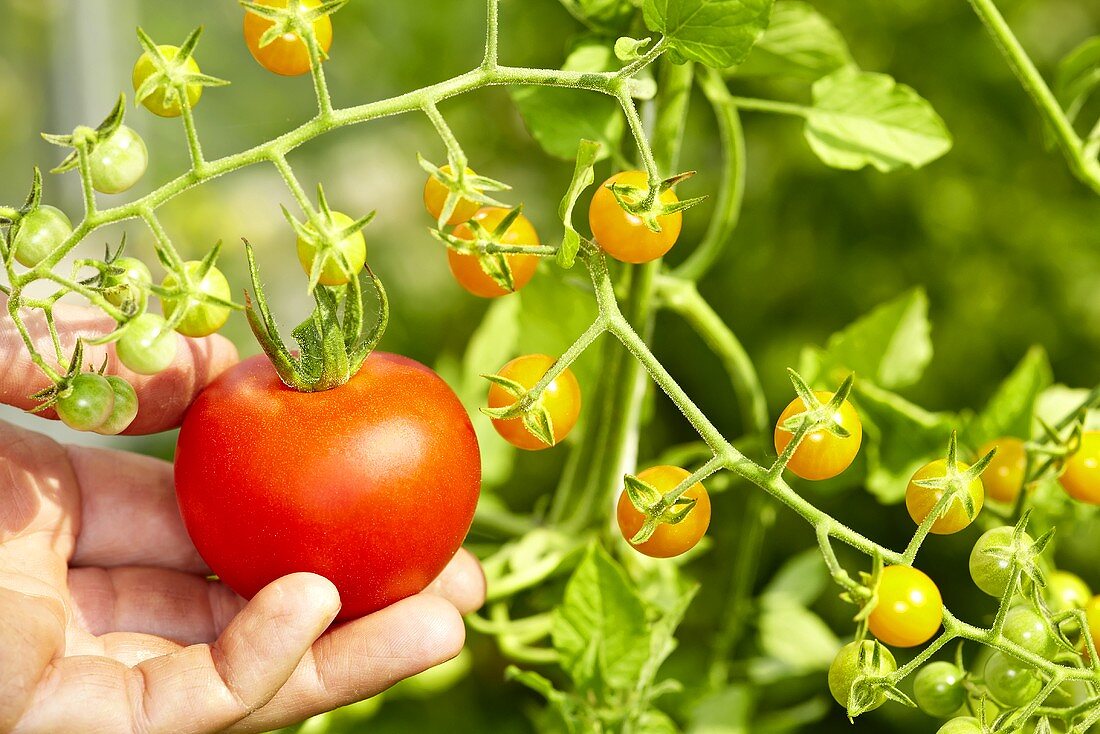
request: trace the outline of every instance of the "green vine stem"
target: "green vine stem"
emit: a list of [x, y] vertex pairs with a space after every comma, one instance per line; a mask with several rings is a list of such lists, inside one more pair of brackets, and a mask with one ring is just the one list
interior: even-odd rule
[[993, 0], [969, 0], [970, 4], [1001, 52], [1009, 66], [1031, 99], [1038, 112], [1049, 125], [1057, 144], [1074, 175], [1100, 195], [1100, 162], [1095, 159], [1097, 144], [1084, 144], [1044, 79], [1014, 34]]

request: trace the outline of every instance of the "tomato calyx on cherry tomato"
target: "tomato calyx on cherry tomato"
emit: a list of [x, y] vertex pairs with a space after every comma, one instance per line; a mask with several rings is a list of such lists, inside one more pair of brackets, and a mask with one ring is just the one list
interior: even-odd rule
[[655, 183], [645, 171], [621, 171], [606, 180], [594, 194], [589, 209], [589, 222], [595, 242], [610, 256], [623, 262], [642, 263], [654, 260], [668, 252], [678, 239], [682, 222], [682, 211], [702, 201], [698, 198], [680, 201], [672, 189], [675, 185], [694, 175], [694, 171], [679, 174]]
[[581, 406], [581, 391], [577, 379], [568, 367], [555, 367], [557, 360], [546, 355], [534, 354], [519, 357], [504, 365], [497, 374], [483, 376], [491, 383], [488, 398], [488, 405], [481, 411], [492, 419], [494, 427], [503, 438], [518, 448], [529, 450], [540, 450], [554, 446], [568, 435], [578, 420]]
[[78, 340], [71, 360], [64, 376], [55, 384], [32, 395], [32, 399], [40, 401], [30, 412], [38, 412], [52, 407], [61, 421], [71, 428], [82, 431], [92, 431], [106, 435], [115, 435], [126, 429], [135, 418], [138, 410], [138, 399], [134, 388], [123, 378], [112, 375], [104, 375], [106, 360], [98, 371], [83, 371], [84, 340]]
[[418, 154], [419, 165], [428, 173], [423, 196], [426, 210], [436, 220], [438, 228], [457, 225], [469, 221], [482, 206], [507, 208], [505, 204], [489, 196], [484, 192], [510, 190], [510, 185], [480, 175], [465, 165], [458, 166], [450, 163], [437, 167]]
[[333, 40], [333, 29], [331, 15], [341, 8], [343, 4], [326, 3], [319, 0], [303, 0], [291, 3], [286, 0], [259, 0], [255, 2], [240, 2], [244, 9], [243, 32], [247, 47], [254, 59], [267, 70], [282, 76], [298, 76], [309, 72], [315, 64], [326, 60]]
[[624, 539], [639, 552], [654, 557], [669, 557], [682, 554], [697, 544], [709, 526], [711, 511], [709, 496], [702, 483], [689, 481], [693, 475], [680, 467], [664, 465], [649, 468], [637, 474], [625, 476], [625, 487], [618, 501], [617, 520]]
[[93, 287], [103, 295], [107, 302], [116, 307], [127, 317], [136, 315], [143, 310], [147, 302], [152, 282], [152, 275], [148, 267], [139, 259], [124, 255], [126, 240], [124, 233], [119, 249], [112, 255], [109, 251], [105, 260], [95, 265], [100, 271], [99, 276], [92, 283]]
[[318, 212], [304, 222], [298, 222], [284, 206], [283, 213], [297, 235], [297, 255], [303, 270], [309, 277], [309, 291], [314, 291], [318, 285], [331, 286], [340, 286], [356, 280], [365, 266], [367, 253], [365, 240], [361, 230], [376, 217], [374, 211], [356, 220], [343, 213], [330, 208], [322, 187], [318, 185]]
[[877, 641], [864, 639], [851, 642], [840, 649], [830, 665], [828, 673], [828, 683], [830, 691], [836, 701], [845, 708], [850, 718], [880, 707], [895, 689], [885, 682], [885, 677], [897, 671], [897, 664], [891, 652]]
[[853, 376], [849, 376], [835, 393], [812, 390], [794, 370], [788, 370], [798, 397], [789, 404], [778, 419], [774, 434], [774, 446], [784, 466], [803, 479], [822, 480], [837, 476], [850, 466], [859, 450], [862, 438], [862, 425], [858, 415], [847, 399], [853, 385]]
[[133, 186], [145, 172], [148, 162], [148, 154], [145, 144], [137, 133], [123, 123], [125, 112], [125, 96], [121, 94], [113, 109], [97, 127], [79, 126], [70, 134], [42, 134], [45, 140], [55, 145], [74, 149], [51, 173], [62, 173], [81, 167], [81, 156], [84, 156], [92, 187], [102, 193], [115, 194], [123, 192]]
[[521, 250], [538, 248], [540, 244], [537, 233], [528, 219], [522, 215], [522, 204], [511, 209], [496, 207], [482, 207], [469, 220], [459, 225], [450, 233], [432, 228], [432, 235], [447, 245], [448, 263], [455, 278], [466, 290], [480, 297], [498, 297], [521, 290], [531, 279], [538, 265], [538, 256], [548, 254], [540, 251], [533, 255], [521, 254]]
[[135, 103], [139, 103], [155, 114], [162, 117], [175, 117], [198, 104], [204, 86], [226, 86], [229, 82], [203, 73], [193, 57], [194, 51], [202, 32], [201, 26], [190, 33], [180, 46], [158, 45], [141, 28], [137, 29], [138, 38], [144, 51], [135, 64], [132, 74], [132, 81], [135, 94]]
[[0, 227], [7, 227], [7, 240], [0, 236], [0, 249], [5, 258], [13, 258], [27, 268], [33, 268], [71, 237], [73, 230], [71, 222], [66, 214], [55, 207], [42, 204], [42, 178], [40, 169], [35, 166], [31, 190], [19, 210], [6, 208], [0, 209]]
[[946, 459], [936, 460], [925, 465], [914, 474], [907, 487], [905, 495], [906, 507], [913, 521], [919, 525], [930, 523], [930, 532], [937, 534], [952, 534], [968, 526], [983, 508], [985, 492], [980, 477], [992, 460], [997, 449], [992, 450], [970, 466], [958, 460], [957, 434], [952, 432]]
[[[320, 284], [311, 290], [316, 305], [310, 316], [292, 332], [300, 348], [293, 352], [286, 346], [268, 306], [251, 245], [245, 240], [246, 254], [254, 295], [246, 293], [245, 312], [254, 335], [271, 361], [278, 376], [286, 386], [301, 392], [314, 392], [332, 389], [346, 383], [356, 375], [381, 338], [388, 322], [389, 306], [386, 292], [379, 278], [368, 268], [348, 281], [345, 288], [335, 289]], [[364, 313], [364, 282], [373, 290], [377, 301], [376, 321], [368, 331]]]
[[998, 598], [1005, 594], [1010, 583], [1016, 578], [1013, 593], [1018, 589], [1021, 580], [1027, 579], [1038, 585], [1041, 573], [1037, 560], [1052, 538], [1049, 532], [1035, 541], [1025, 531], [1031, 513], [1028, 509], [1015, 527], [1003, 526], [993, 528], [985, 532], [974, 544], [969, 559], [969, 571], [976, 585], [985, 593]]

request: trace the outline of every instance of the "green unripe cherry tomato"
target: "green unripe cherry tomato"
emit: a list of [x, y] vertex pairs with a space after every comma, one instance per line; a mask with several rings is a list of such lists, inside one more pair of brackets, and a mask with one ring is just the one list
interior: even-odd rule
[[[179, 101], [174, 99], [170, 105], [166, 101], [166, 93], [164, 89], [158, 89], [140, 102], [149, 110], [160, 117], [178, 117], [182, 112]], [[157, 69], [148, 53], [143, 53], [135, 64], [132, 74], [132, 82], [135, 93], [139, 90], [142, 85]], [[198, 84], [187, 84], [186, 93], [191, 108], [195, 106], [202, 94], [202, 86]], [[157, 47], [166, 59], [174, 59], [178, 53], [179, 48], [171, 45], [161, 45]], [[200, 74], [200, 68], [192, 56], [184, 65], [185, 72]]]
[[[1011, 562], [997, 557], [987, 551], [1002, 549], [1008, 549], [1012, 544], [1014, 528], [1007, 526], [990, 529], [980, 537], [973, 547], [969, 560], [969, 568], [971, 576], [978, 588], [987, 594], [999, 598], [1003, 595], [1012, 576]], [[1030, 544], [1031, 538], [1025, 534], [1023, 539]]]
[[134, 420], [138, 411], [138, 399], [135, 391], [128, 381], [120, 377], [112, 375], [105, 377], [114, 392], [114, 400], [113, 407], [109, 416], [103, 423], [94, 429], [95, 432], [104, 435], [117, 435], [127, 428]]
[[134, 130], [125, 125], [121, 125], [109, 138], [96, 144], [89, 156], [90, 169], [93, 188], [101, 193], [118, 194], [131, 188], [143, 175], [148, 165], [148, 152], [143, 140]]
[[32, 268], [40, 262], [72, 235], [72, 226], [68, 217], [60, 210], [52, 206], [44, 205], [22, 217], [15, 227], [12, 246], [16, 260], [25, 267]]
[[977, 718], [966, 716], [968, 717], [957, 717], [946, 722], [937, 732], [937, 734], [985, 734], [980, 722]]
[[106, 378], [96, 373], [82, 373], [73, 377], [68, 388], [59, 394], [55, 407], [59, 418], [69, 427], [81, 431], [89, 431], [98, 428], [110, 417], [114, 406], [114, 390]]
[[116, 345], [116, 353], [124, 365], [136, 373], [147, 375], [155, 374], [167, 368], [173, 362], [177, 349], [177, 339], [175, 333], [168, 329], [165, 320], [158, 315], [145, 313], [130, 322]]
[[113, 267], [122, 271], [118, 274], [109, 274], [104, 277], [103, 287], [106, 300], [116, 307], [121, 307], [129, 301], [140, 307], [143, 303], [147, 294], [146, 288], [152, 281], [152, 276], [147, 266], [141, 261], [136, 258], [126, 256], [118, 258], [111, 263]]
[[1045, 596], [1053, 612], [1061, 612], [1084, 607], [1092, 597], [1092, 593], [1089, 587], [1081, 578], [1074, 574], [1063, 570], [1056, 570], [1048, 575]]
[[966, 692], [962, 682], [964, 673], [955, 665], [949, 662], [939, 661], [924, 665], [914, 678], [914, 698], [919, 708], [926, 713], [937, 718], [945, 718], [951, 716], [965, 704]]
[[[865, 675], [884, 675], [894, 672], [897, 668], [895, 659], [888, 649], [873, 640], [864, 640], [849, 643], [840, 649], [830, 666], [828, 677], [829, 688], [835, 700], [847, 710], [852, 686], [858, 676]], [[886, 701], [884, 694], [877, 692], [872, 709], [880, 706]], [[879, 649], [879, 658], [877, 667], [872, 663], [876, 645]]]
[[1019, 707], [1031, 701], [1042, 689], [1043, 683], [1032, 667], [1000, 652], [996, 652], [991, 655], [986, 664], [984, 672], [984, 680], [991, 695], [999, 702], [1011, 707]]
[[1031, 652], [1041, 656], [1049, 658], [1057, 652], [1058, 646], [1042, 617], [1037, 611], [1028, 606], [1020, 605], [1009, 610], [1005, 618], [1003, 632], [1008, 639], [1020, 645]]
[[[362, 232], [357, 231], [335, 244], [335, 251], [341, 253], [348, 264], [350, 275], [354, 277], [363, 269], [366, 259], [366, 245]], [[323, 263], [319, 283], [323, 285], [332, 286], [346, 284], [349, 280], [349, 276], [340, 265], [335, 256], [335, 252], [330, 249]], [[300, 264], [307, 275], [311, 273], [313, 261], [318, 249], [318, 243], [297, 238], [297, 252]], [[353, 224], [355, 220], [340, 212], [332, 211], [331, 222], [327, 229], [334, 234]], [[315, 232], [312, 223], [306, 223], [306, 229], [311, 232]]]
[[[228, 319], [230, 312], [229, 307], [203, 303], [186, 296], [175, 298], [162, 298], [162, 304], [166, 319], [172, 320], [178, 308], [185, 308], [182, 318], [175, 330], [186, 336], [198, 338], [212, 334], [222, 327]], [[228, 282], [223, 273], [215, 267], [211, 267], [197, 284], [199, 291], [227, 301], [231, 299], [231, 290]], [[198, 280], [201, 263], [197, 261], [187, 261], [185, 265], [188, 275], [193, 281]], [[179, 284], [175, 274], [169, 273], [162, 282], [162, 287], [169, 289], [177, 288]]]

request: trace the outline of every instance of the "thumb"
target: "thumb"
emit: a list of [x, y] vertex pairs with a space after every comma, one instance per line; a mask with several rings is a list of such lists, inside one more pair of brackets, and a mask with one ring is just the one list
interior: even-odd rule
[[[176, 333], [178, 344], [175, 360], [167, 369], [151, 376], [139, 375], [126, 368], [118, 361], [113, 345], [85, 347], [85, 363], [98, 366], [107, 357], [107, 372], [124, 378], [135, 387], [139, 401], [139, 413], [125, 434], [153, 433], [178, 426], [186, 409], [203, 387], [238, 359], [237, 350], [230, 341], [218, 335], [197, 339], [184, 338]], [[31, 361], [20, 334], [9, 318], [0, 320], [0, 357], [6, 364], [0, 372], [0, 402], [24, 409], [32, 408], [35, 404], [30, 395], [49, 386], [49, 380]], [[64, 354], [71, 354], [78, 337], [94, 338], [108, 333], [115, 328], [115, 321], [97, 309], [59, 304], [54, 310], [56, 324]], [[46, 322], [40, 311], [24, 310], [22, 314], [31, 337], [40, 353], [52, 356], [54, 352]], [[45, 418], [56, 418], [55, 412], [49, 410], [42, 413]]]

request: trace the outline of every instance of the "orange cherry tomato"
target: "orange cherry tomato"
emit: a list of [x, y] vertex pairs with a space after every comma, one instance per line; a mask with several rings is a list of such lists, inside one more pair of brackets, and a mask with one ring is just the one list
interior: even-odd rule
[[[575, 425], [580, 414], [582, 400], [580, 386], [572, 371], [566, 368], [544, 389], [541, 397], [542, 403], [550, 413], [555, 442], [559, 442], [566, 437]], [[519, 357], [509, 362], [499, 370], [498, 375], [515, 381], [528, 390], [541, 379], [555, 362], [555, 358], [542, 354], [533, 354]], [[492, 423], [500, 436], [518, 448], [534, 451], [545, 449], [550, 447], [524, 427], [521, 417], [505, 419], [493, 419]], [[488, 403], [489, 408], [503, 408], [514, 404], [517, 399], [496, 383], [489, 388]]]
[[[862, 438], [862, 426], [858, 413], [848, 401], [844, 401], [834, 419], [851, 434], [846, 438], [841, 438], [823, 429], [816, 430], [806, 435], [786, 466], [800, 478], [810, 480], [823, 480], [837, 476], [850, 466], [858, 452]], [[789, 403], [780, 416], [774, 432], [774, 443], [777, 453], [782, 454], [793, 437], [793, 433], [781, 427], [786, 420], [808, 409], [800, 398], [796, 398]], [[833, 398], [833, 393], [819, 390], [813, 392], [824, 405]]]
[[1024, 441], [1014, 437], [1003, 437], [987, 443], [978, 450], [977, 456], [981, 458], [996, 447], [997, 452], [982, 475], [982, 482], [986, 493], [990, 499], [1000, 502], [1010, 504], [1015, 502], [1024, 483], [1027, 459]]
[[[632, 547], [645, 555], [656, 558], [666, 558], [679, 555], [694, 547], [705, 534], [711, 520], [711, 507], [708, 493], [702, 483], [695, 483], [686, 490], [683, 497], [695, 499], [696, 503], [685, 518], [677, 524], [659, 524], [649, 539]], [[660, 465], [642, 471], [636, 477], [664, 493], [672, 490], [691, 474], [678, 466]], [[628, 542], [643, 526], [646, 517], [633, 505], [625, 489], [618, 498], [616, 517], [621, 533]]]
[[[911, 479], [905, 494], [906, 506], [913, 521], [920, 525], [943, 496], [943, 490], [916, 485], [916, 481], [946, 477], [947, 462], [941, 459], [930, 462], [916, 472]], [[930, 532], [943, 535], [955, 533], [968, 526], [979, 513], [984, 503], [984, 493], [983, 484], [980, 479], [975, 479], [968, 485], [967, 490], [973, 504], [973, 515], [969, 514], [961, 498], [956, 495], [950, 502], [945, 513], [933, 523]], [[965, 471], [970, 467], [966, 464], [958, 461], [957, 465], [958, 471]]]
[[[490, 298], [506, 295], [510, 293], [485, 273], [475, 255], [460, 253], [447, 248], [448, 263], [454, 277], [461, 286], [471, 293], [480, 297]], [[529, 220], [521, 214], [516, 218], [500, 240], [503, 245], [538, 246], [540, 242], [537, 233]], [[538, 256], [506, 254], [505, 257], [511, 269], [513, 279], [514, 291], [518, 291], [530, 281], [538, 266]], [[477, 211], [470, 220], [478, 222], [490, 232], [494, 231], [508, 213], [508, 209], [497, 207], [484, 207]], [[458, 224], [454, 231], [456, 237], [472, 241], [476, 238], [468, 223]]]
[[[607, 179], [594, 194], [589, 208], [589, 223], [595, 241], [607, 254], [621, 261], [631, 263], [645, 263], [661, 257], [670, 250], [679, 237], [682, 224], [682, 212], [659, 216], [656, 221], [661, 228], [660, 232], [651, 231], [641, 218], [624, 210], [608, 186], [615, 183], [636, 187], [644, 190], [648, 189], [648, 175], [642, 171], [634, 170], [621, 172]], [[667, 204], [677, 203], [679, 197], [669, 188], [660, 194], [660, 202]]]
[[[437, 220], [450, 193], [450, 189], [430, 175], [425, 184], [423, 196], [425, 207], [433, 219]], [[480, 203], [464, 198], [460, 198], [447, 221], [446, 225], [453, 226], [467, 221], [479, 211]], [[443, 173], [450, 174], [452, 169], [449, 164], [439, 168]], [[476, 175], [472, 169], [466, 167], [465, 171], [467, 176]]]
[[[261, 48], [259, 42], [264, 33], [274, 25], [273, 21], [246, 10], [243, 23], [243, 31], [246, 44], [252, 56], [265, 68], [274, 73], [285, 76], [295, 76], [310, 72], [311, 66], [308, 46], [302, 38], [294, 33], [287, 33]], [[313, 21], [313, 29], [322, 54], [326, 54], [331, 47], [333, 34], [331, 18], [327, 15]], [[275, 8], [285, 8], [288, 0], [255, 0], [260, 4]], [[300, 0], [303, 7], [313, 9], [321, 4], [321, 0]]]

